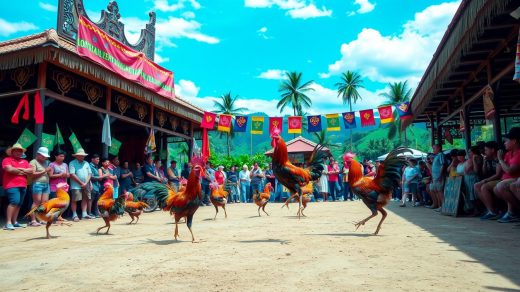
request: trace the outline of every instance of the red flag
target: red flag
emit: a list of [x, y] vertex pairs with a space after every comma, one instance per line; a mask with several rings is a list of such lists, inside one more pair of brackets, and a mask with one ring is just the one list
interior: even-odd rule
[[42, 104], [40, 96], [40, 91], [36, 91], [34, 98], [34, 117], [37, 125], [38, 124], [43, 124], [44, 122], [44, 117]]
[[209, 160], [210, 154], [210, 145], [209, 140], [208, 133], [206, 128], [203, 128], [202, 142], [202, 146], [201, 153], [202, 158], [205, 162]]
[[271, 136], [273, 133], [273, 131], [276, 127], [282, 134], [282, 126], [283, 118], [281, 117], [270, 117], [269, 120], [269, 132]]
[[374, 126], [375, 124], [375, 122], [374, 113], [372, 109], [367, 109], [369, 110], [364, 110], [360, 111], [360, 114], [361, 124], [363, 127], [370, 126]]
[[460, 127], [459, 131], [464, 133], [465, 129], [464, 114], [462, 110], [460, 112]]
[[11, 123], [14, 124], [18, 124], [19, 122], [19, 115], [22, 108], [23, 106], [24, 111], [23, 118], [24, 120], [28, 120], [29, 118], [29, 95], [26, 93], [21, 99], [11, 119]]
[[201, 124], [201, 128], [213, 129], [214, 127], [215, 122], [216, 118], [216, 114], [214, 113], [208, 112], [204, 112], [203, 118]]
[[226, 115], [222, 114], [219, 116], [218, 131], [230, 132], [231, 128], [232, 115]]
[[288, 133], [293, 134], [301, 134], [302, 130], [302, 117], [300, 116], [292, 116], [288, 117]]
[[381, 124], [389, 123], [393, 121], [394, 120], [393, 109], [391, 105], [387, 105], [389, 106], [383, 106], [378, 108], [378, 111], [380, 116], [380, 120]]

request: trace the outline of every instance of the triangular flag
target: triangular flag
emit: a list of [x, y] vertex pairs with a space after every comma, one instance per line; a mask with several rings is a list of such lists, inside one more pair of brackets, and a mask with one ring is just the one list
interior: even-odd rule
[[80, 148], [83, 148], [80, 143], [78, 138], [77, 137], [74, 132], [71, 131], [72, 134], [70, 135], [69, 140], [71, 142], [73, 149], [73, 150], [76, 154]]
[[484, 110], [486, 119], [491, 120], [494, 116], [495, 112], [495, 108], [493, 100], [494, 100], [494, 93], [491, 87], [491, 86], [488, 85], [484, 90], [483, 99]]
[[34, 113], [35, 123], [38, 124], [42, 124], [44, 123], [44, 119], [43, 106], [40, 96], [40, 90], [36, 91], [34, 98]]
[[222, 114], [219, 116], [218, 131], [228, 132], [229, 133], [231, 129], [232, 116], [230, 115]]
[[339, 116], [336, 112], [335, 114], [326, 114], [327, 124], [327, 131], [340, 131]]
[[383, 106], [378, 108], [378, 110], [380, 117], [380, 123], [383, 124], [389, 123], [393, 121], [394, 121], [393, 109], [391, 105], [386, 105], [388, 106]]
[[111, 132], [110, 123], [110, 119], [108, 114], [106, 114], [103, 124], [102, 131], [102, 135], [101, 142], [110, 147], [112, 142]]
[[208, 133], [206, 128], [203, 128], [202, 143], [201, 156], [204, 161], [208, 161], [210, 157], [211, 153], [210, 149], [210, 145]]
[[26, 94], [24, 94], [11, 118], [11, 123], [14, 124], [18, 124], [19, 122], [19, 115], [23, 107], [24, 111], [23, 117], [24, 121], [29, 119], [29, 96], [27, 92]]
[[26, 128], [22, 133], [20, 137], [19, 137], [17, 141], [23, 148], [27, 148], [33, 144], [37, 139], [37, 138], [30, 130]]
[[263, 134], [264, 121], [264, 117], [252, 117], [252, 123], [251, 134]]
[[288, 117], [288, 133], [293, 134], [301, 134], [302, 132], [302, 117], [300, 116], [292, 116]]
[[60, 130], [58, 126], [58, 124], [56, 124], [56, 129], [55, 140], [55, 144], [60, 145], [66, 144], [65, 143], [63, 137]]

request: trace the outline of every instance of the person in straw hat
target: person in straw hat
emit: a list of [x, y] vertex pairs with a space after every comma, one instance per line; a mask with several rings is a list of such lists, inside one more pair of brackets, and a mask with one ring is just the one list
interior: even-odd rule
[[[36, 207], [48, 201], [50, 192], [49, 175], [50, 169], [48, 160], [49, 156], [50, 158], [49, 151], [46, 147], [40, 147], [37, 152], [36, 158], [30, 161], [29, 165], [33, 168], [32, 181], [32, 193], [33, 201], [32, 208]], [[31, 216], [31, 221], [29, 226], [42, 226], [38, 221], [37, 223], [34, 213]]]
[[92, 187], [90, 182], [92, 174], [89, 163], [84, 159], [88, 155], [81, 147], [77, 152], [72, 155], [76, 158], [69, 163], [70, 179], [70, 186], [72, 219], [74, 222], [78, 222], [79, 218], [76, 211], [77, 209], [77, 202], [81, 200], [82, 219], [94, 219], [87, 214], [87, 207], [91, 199], [91, 191]]
[[6, 152], [8, 156], [2, 160], [3, 178], [3, 185], [5, 193], [8, 199], [9, 204], [7, 208], [6, 225], [4, 226], [4, 230], [14, 230], [17, 228], [25, 228], [26, 225], [17, 222], [18, 213], [25, 197], [27, 186], [27, 177], [31, 175], [33, 171], [27, 160], [23, 159], [22, 156], [26, 150], [19, 143], [15, 143], [12, 147], [8, 148]]

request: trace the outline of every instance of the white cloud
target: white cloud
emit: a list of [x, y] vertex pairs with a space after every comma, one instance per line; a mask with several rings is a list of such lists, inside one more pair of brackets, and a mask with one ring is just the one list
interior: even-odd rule
[[183, 13], [182, 12], [182, 17], [186, 18], [187, 19], [191, 19], [195, 18], [195, 13], [191, 11], [187, 11]]
[[200, 87], [197, 87], [193, 81], [181, 79], [177, 82], [179, 83], [175, 85], [176, 90], [176, 95], [180, 96], [184, 98], [192, 98], [197, 96], [200, 90]]
[[160, 40], [172, 38], [183, 38], [183, 37], [210, 44], [215, 44], [221, 42], [218, 38], [211, 36], [205, 34], [200, 31], [201, 27], [200, 23], [194, 20], [187, 20], [183, 18], [170, 17], [166, 20], [157, 21], [156, 28], [157, 30], [156, 35], [158, 38]]
[[245, 0], [245, 6], [252, 8], [266, 8], [277, 7], [283, 10], [289, 10], [285, 13], [293, 18], [297, 18], [304, 19], [321, 17], [328, 16], [332, 16], [332, 10], [329, 10], [324, 6], [320, 9], [315, 6], [312, 2], [308, 4], [306, 0]]
[[285, 77], [285, 75], [286, 71], [277, 69], [270, 69], [266, 71], [261, 73], [257, 78], [266, 79], [278, 80], [286, 78]]
[[200, 3], [199, 3], [195, 0], [181, 0], [173, 1], [172, 0], [173, 4], [169, 4], [170, 0], [154, 0], [154, 10], [159, 10], [165, 12], [171, 12], [179, 10], [185, 8], [185, 2], [189, 2], [192, 8], [196, 9], [200, 9], [201, 7]]
[[260, 36], [262, 38], [268, 40], [266, 39], [270, 39], [272, 38], [266, 35], [268, 34], [266, 34], [268, 30], [267, 27], [263, 26], [265, 27], [263, 27], [258, 30], [257, 31], [258, 36]]
[[1, 18], [0, 19], [0, 36], [8, 36], [19, 32], [28, 31], [34, 30], [39, 28], [35, 25], [35, 24], [23, 21], [19, 22], [10, 22]]
[[459, 5], [459, 1], [430, 6], [420, 12], [416, 13], [414, 19], [405, 23], [401, 35], [383, 35], [377, 30], [370, 28], [365, 28], [360, 32], [355, 40], [342, 44], [341, 49], [341, 59], [330, 65], [327, 73], [321, 73], [319, 77], [326, 78], [348, 70], [355, 70], [372, 81], [381, 82], [394, 82], [408, 80], [413, 88], [419, 81], [439, 43], [450, 21]]
[[369, 0], [355, 0], [354, 3], [360, 6], [358, 10], [356, 12], [360, 14], [368, 13], [374, 10], [375, 6], [375, 4], [370, 2]]
[[47, 3], [43, 2], [39, 2], [39, 7], [43, 9], [44, 10], [52, 12], [57, 12], [57, 6]]
[[267, 30], [267, 27], [263, 27], [259, 29], [258, 32], [264, 33], [267, 32], [268, 28]]
[[155, 51], [154, 58], [154, 62], [159, 64], [167, 62], [171, 59], [167, 57], [163, 57], [156, 52]]

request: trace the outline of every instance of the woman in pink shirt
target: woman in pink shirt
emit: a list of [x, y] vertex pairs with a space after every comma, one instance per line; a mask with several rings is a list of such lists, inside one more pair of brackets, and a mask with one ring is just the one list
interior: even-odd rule
[[3, 187], [9, 203], [6, 216], [6, 225], [4, 226], [4, 230], [14, 230], [17, 228], [25, 228], [27, 225], [18, 223], [17, 219], [20, 208], [23, 203], [27, 187], [27, 177], [33, 173], [33, 168], [30, 166], [28, 161], [21, 158], [25, 150], [19, 143], [15, 143], [11, 148], [6, 151], [8, 156], [2, 160], [3, 178]]
[[339, 194], [339, 190], [340, 192], [341, 188], [339, 185], [339, 174], [340, 170], [338, 165], [335, 161], [333, 157], [329, 157], [329, 165], [327, 166], [328, 174], [328, 180], [329, 194], [332, 198], [332, 201], [337, 201], [336, 194], [340, 195]]
[[57, 185], [60, 183], [67, 183], [67, 179], [69, 178], [70, 174], [69, 175], [68, 165], [64, 162], [65, 156], [65, 152], [61, 150], [57, 150], [55, 154], [55, 161], [49, 164], [50, 171], [49, 174], [50, 194], [49, 199], [56, 197]]

